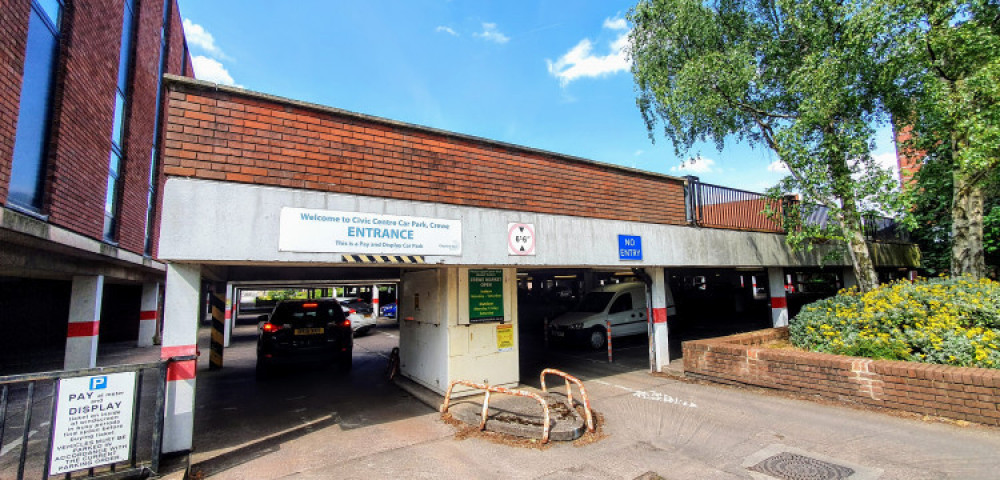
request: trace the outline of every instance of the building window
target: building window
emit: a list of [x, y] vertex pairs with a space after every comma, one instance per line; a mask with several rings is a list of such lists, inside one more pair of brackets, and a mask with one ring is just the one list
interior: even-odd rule
[[61, 2], [57, 0], [38, 0], [31, 3], [23, 78], [20, 99], [8, 201], [12, 204], [37, 212], [41, 212], [46, 166], [45, 161], [52, 102], [54, 78], [59, 49]]
[[[150, 156], [147, 190], [147, 202], [144, 253], [151, 256], [153, 251], [156, 191], [158, 179], [157, 174], [160, 136], [162, 117], [163, 76], [166, 70], [169, 51], [169, 30], [171, 23], [172, 7], [169, 1], [163, 1], [163, 13], [160, 34], [159, 66], [157, 77], [156, 104], [156, 113], [154, 119], [153, 141]], [[182, 60], [182, 73], [186, 71], [186, 60], [188, 55], [186, 42], [184, 45]]]
[[109, 158], [109, 167], [104, 216], [104, 238], [108, 241], [114, 241], [117, 234], [120, 211], [121, 184], [120, 180], [122, 172], [126, 146], [125, 141], [129, 103], [129, 92], [128, 88], [134, 52], [135, 22], [135, 0], [124, 0], [123, 24], [121, 40], [116, 93], [111, 140], [111, 152]]

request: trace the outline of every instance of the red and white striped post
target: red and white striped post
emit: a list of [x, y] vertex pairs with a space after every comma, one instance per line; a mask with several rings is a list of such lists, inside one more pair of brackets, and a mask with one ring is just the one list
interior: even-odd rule
[[378, 285], [372, 285], [372, 305], [373, 311], [372, 315], [377, 319], [380, 315], [379, 300], [379, 294]]
[[[167, 267], [166, 297], [164, 303], [164, 319], [161, 358], [165, 360], [174, 357], [196, 355], [198, 351], [197, 346], [197, 333], [199, 312], [203, 307], [200, 296], [201, 278], [201, 266], [197, 265], [169, 263]], [[162, 446], [163, 453], [191, 451], [193, 444], [193, 433], [195, 402], [196, 360], [169, 363], [167, 372], [164, 426]]]
[[651, 316], [652, 322], [654, 365], [655, 371], [662, 372], [669, 364], [668, 319], [668, 299], [666, 293], [667, 288], [665, 270], [661, 267], [654, 267], [645, 269], [651, 278], [652, 308]]
[[66, 348], [64, 358], [64, 369], [69, 370], [73, 369], [92, 368], [96, 366], [104, 277], [99, 276], [75, 276], [72, 280], [70, 305], [67, 332]]
[[159, 314], [160, 283], [143, 283], [140, 305], [139, 324], [139, 331], [137, 341], [137, 346], [142, 347], [152, 346], [157, 333], [157, 322]]
[[783, 268], [779, 267], [768, 267], [769, 286], [771, 301], [772, 323], [772, 327], [782, 327], [788, 325], [788, 312], [785, 288], [785, 281]]
[[606, 319], [606, 341], [608, 362], [613, 364], [612, 349], [612, 343], [611, 326], [610, 319]]

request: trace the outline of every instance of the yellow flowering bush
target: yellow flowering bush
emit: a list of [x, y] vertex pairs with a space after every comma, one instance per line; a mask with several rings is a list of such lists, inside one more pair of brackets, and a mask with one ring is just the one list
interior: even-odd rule
[[913, 282], [904, 280], [885, 285], [863, 295], [854, 289], [842, 290], [836, 296], [807, 305], [789, 324], [792, 345], [809, 350], [837, 354], [873, 358], [906, 360], [949, 365], [1000, 368], [1000, 283], [986, 279], [977, 280], [966, 277], [952, 278], [941, 277], [934, 279], [919, 279]]

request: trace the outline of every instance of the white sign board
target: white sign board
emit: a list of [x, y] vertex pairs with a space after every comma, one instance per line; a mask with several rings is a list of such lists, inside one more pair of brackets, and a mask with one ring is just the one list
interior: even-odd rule
[[511, 255], [526, 256], [535, 255], [535, 233], [533, 224], [515, 223], [508, 223], [508, 253]]
[[50, 459], [50, 474], [54, 475], [128, 460], [129, 456], [134, 409], [133, 400], [135, 384], [135, 371], [114, 374], [60, 379]]
[[390, 255], [461, 255], [462, 243], [461, 220], [456, 220], [360, 213], [285, 207], [281, 210], [279, 237], [279, 251], [302, 252]]

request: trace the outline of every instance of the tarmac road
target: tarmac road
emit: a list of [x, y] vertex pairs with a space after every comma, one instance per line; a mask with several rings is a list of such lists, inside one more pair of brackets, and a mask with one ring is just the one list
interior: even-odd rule
[[[537, 370], [544, 366], [562, 367], [584, 380], [596, 411], [604, 415], [606, 438], [585, 446], [560, 443], [543, 450], [494, 444], [480, 438], [454, 439], [454, 428], [441, 422], [437, 413], [381, 377], [395, 330], [380, 328], [372, 336], [356, 339], [354, 370], [346, 377], [322, 368], [304, 370], [270, 382], [258, 383], [253, 379], [251, 356], [236, 352], [253, 344], [243, 339], [226, 353], [226, 368], [218, 372], [199, 371], [194, 471], [219, 479], [432, 478], [563, 479], [596, 478], [633, 479], [651, 471], [667, 479], [781, 478], [759, 472], [784, 468], [804, 468], [831, 474], [814, 478], [947, 479], [995, 479], [1000, 468], [1000, 429], [929, 421], [782, 397], [760, 391], [699, 384], [648, 374], [642, 360], [644, 340], [624, 341], [621, 359], [609, 365], [596, 353], [572, 349], [542, 350], [537, 341], [522, 341], [522, 382], [537, 385]], [[181, 478], [177, 471], [167, 478]]]

